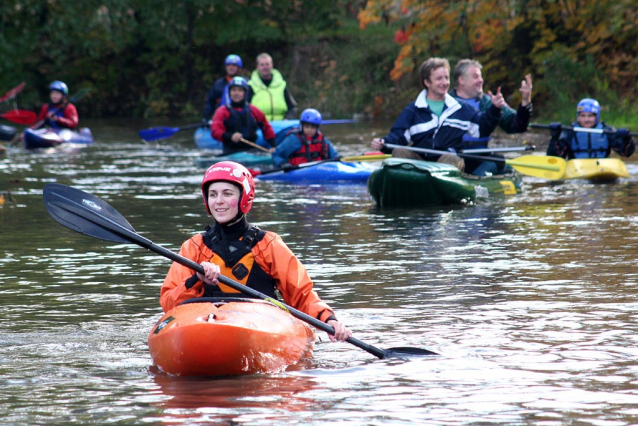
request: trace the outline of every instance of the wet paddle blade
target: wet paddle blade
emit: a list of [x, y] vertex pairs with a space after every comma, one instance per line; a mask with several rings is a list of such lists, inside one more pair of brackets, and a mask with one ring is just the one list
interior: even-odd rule
[[184, 130], [193, 129], [200, 127], [205, 127], [206, 125], [210, 125], [210, 120], [207, 124], [199, 123], [194, 124], [180, 127], [167, 127], [163, 126], [155, 127], [138, 131], [138, 135], [139, 135], [141, 139], [148, 142], [157, 140], [164, 139], [171, 137], [176, 133]]
[[0, 115], [0, 117], [4, 118], [17, 124], [26, 125], [32, 125], [36, 120], [37, 116], [34, 112], [26, 110], [12, 110], [7, 112]]
[[26, 84], [26, 82], [22, 82], [22, 83], [7, 92], [1, 97], [0, 98], [0, 102], [4, 102], [10, 100], [14, 98], [22, 91]]
[[43, 191], [43, 196], [46, 210], [54, 220], [66, 227], [82, 234], [109, 241], [121, 243], [131, 243], [130, 238], [126, 238], [116, 231], [121, 227], [134, 233], [134, 229], [130, 224], [119, 212], [99, 198], [74, 188], [59, 184], [47, 184]]
[[141, 130], [137, 133], [143, 141], [152, 141], [164, 139], [171, 137], [177, 132], [179, 131], [179, 128], [163, 127], [157, 127], [153, 128]]
[[517, 171], [522, 174], [546, 179], [555, 180], [561, 179], [565, 172], [566, 166], [566, 162], [562, 157], [546, 156], [537, 156], [529, 155], [510, 160], [506, 160], [506, 164], [510, 165]]
[[396, 347], [394, 348], [389, 348], [384, 350], [386, 354], [385, 358], [407, 358], [425, 356], [438, 356], [441, 354], [425, 349], [410, 347]]

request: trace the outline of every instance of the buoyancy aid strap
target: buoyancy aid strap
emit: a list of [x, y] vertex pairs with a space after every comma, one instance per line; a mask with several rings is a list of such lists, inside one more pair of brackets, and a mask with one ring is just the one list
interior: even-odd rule
[[[243, 247], [237, 247], [234, 245], [227, 245], [232, 251], [227, 249], [226, 244], [222, 243], [221, 237], [215, 232], [215, 228], [207, 227], [204, 236], [204, 243], [212, 250], [213, 254], [209, 261], [219, 266], [221, 270], [221, 275], [230, 277], [244, 285], [246, 285], [254, 264], [255, 263], [252, 248], [257, 242], [257, 237], [260, 231], [258, 227], [254, 226], [250, 226], [246, 231], [240, 241], [243, 243]], [[219, 282], [219, 289], [226, 293], [238, 293], [240, 292]]]

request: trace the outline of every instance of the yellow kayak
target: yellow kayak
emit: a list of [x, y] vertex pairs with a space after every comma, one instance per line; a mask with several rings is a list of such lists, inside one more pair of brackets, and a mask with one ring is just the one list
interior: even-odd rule
[[594, 158], [592, 159], [574, 159], [568, 160], [566, 169], [562, 179], [585, 179], [597, 181], [611, 181], [622, 177], [626, 178], [630, 176], [625, 164], [620, 158]]

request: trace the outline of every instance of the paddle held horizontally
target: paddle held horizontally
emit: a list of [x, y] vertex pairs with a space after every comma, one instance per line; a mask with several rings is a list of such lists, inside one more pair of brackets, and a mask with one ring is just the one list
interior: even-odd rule
[[[64, 226], [75, 231], [96, 238], [121, 243], [132, 243], [140, 246], [201, 273], [205, 271], [200, 264], [155, 244], [150, 240], [138, 234], [130, 224], [117, 210], [101, 199], [93, 195], [65, 185], [53, 183], [46, 185], [43, 191], [43, 197], [46, 209], [53, 219]], [[286, 308], [294, 317], [330, 334], [334, 334], [333, 327], [294, 308], [272, 299], [261, 293], [224, 276], [220, 276], [219, 281], [224, 284], [251, 297], [273, 302], [278, 306]], [[360, 348], [381, 359], [393, 357], [404, 357], [434, 355], [439, 354], [425, 349], [405, 347], [381, 349], [365, 343], [355, 338], [351, 337], [345, 341]]]
[[[526, 175], [553, 180], [557, 180], [561, 179], [565, 172], [566, 166], [566, 162], [562, 157], [528, 155], [512, 159], [457, 153], [459, 157], [484, 161], [500, 162], [509, 165], [519, 172]], [[392, 144], [385, 144], [386, 147], [393, 149], [398, 148], [402, 148], [417, 152], [437, 155], [450, 154], [450, 152], [437, 150]]]

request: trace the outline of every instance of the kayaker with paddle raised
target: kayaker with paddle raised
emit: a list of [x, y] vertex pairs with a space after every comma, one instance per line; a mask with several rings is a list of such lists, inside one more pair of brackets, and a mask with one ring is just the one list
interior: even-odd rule
[[600, 120], [600, 104], [596, 99], [586, 98], [580, 101], [577, 106], [577, 121], [571, 125], [576, 128], [590, 129], [593, 131], [562, 130], [561, 123], [550, 123], [551, 138], [547, 150], [547, 156], [558, 156], [566, 159], [583, 158], [606, 158], [610, 156], [612, 150], [623, 157], [630, 157], [635, 152], [635, 143], [628, 129], [615, 129]]
[[246, 97], [248, 92], [248, 83], [243, 77], [237, 76], [232, 79], [229, 84], [230, 104], [221, 107], [216, 110], [211, 125], [211, 134], [213, 138], [223, 142], [223, 155], [253, 149], [252, 145], [241, 142], [245, 140], [254, 142], [258, 139], [257, 130], [261, 128], [264, 138], [273, 148], [276, 144], [276, 136], [264, 113], [255, 106], [248, 104]]
[[238, 76], [243, 67], [243, 63], [240, 57], [235, 54], [231, 54], [226, 57], [224, 62], [225, 70], [225, 76], [216, 80], [208, 92], [202, 118], [202, 122], [206, 124], [211, 120], [214, 113], [219, 106], [230, 105], [229, 86], [230, 81], [236, 76]]
[[68, 97], [69, 91], [67, 85], [61, 81], [54, 81], [49, 86], [50, 98], [50, 102], [43, 105], [36, 119], [36, 123], [30, 127], [34, 129], [45, 126], [57, 129], [62, 128], [76, 129], [78, 127], [79, 119], [76, 107], [68, 101]]
[[[391, 153], [396, 157], [452, 163], [461, 170], [465, 169], [463, 159], [455, 154], [463, 150], [463, 136], [467, 133], [474, 137], [484, 137], [491, 134], [497, 126], [501, 116], [501, 109], [505, 103], [499, 88], [495, 95], [488, 91], [492, 105], [482, 114], [468, 105], [453, 98], [448, 92], [450, 85], [450, 68], [448, 60], [443, 58], [430, 58], [421, 65], [420, 76], [424, 88], [415, 101], [405, 108], [394, 124], [390, 132], [385, 138], [374, 138], [371, 145], [373, 150], [380, 150], [385, 153]], [[409, 146], [450, 152], [446, 155], [422, 154], [404, 148], [391, 149], [384, 145], [387, 144]]]
[[226, 161], [214, 164], [205, 172], [201, 186], [206, 211], [215, 221], [212, 227], [208, 226], [204, 232], [194, 236], [181, 245], [180, 255], [199, 263], [204, 269], [204, 275], [176, 262], [172, 264], [161, 289], [160, 303], [165, 313], [188, 299], [200, 297], [247, 297], [217, 279], [223, 275], [275, 299], [278, 292], [287, 304], [333, 327], [336, 334], [329, 339], [342, 341], [352, 336], [352, 332], [336, 319], [334, 312], [313, 290], [313, 284], [305, 268], [279, 236], [273, 232], [261, 230], [247, 222], [246, 215], [252, 207], [255, 196], [254, 179], [245, 167], [235, 162]]
[[322, 117], [320, 112], [314, 108], [304, 109], [300, 117], [300, 121], [301, 129], [296, 129], [289, 134], [276, 148], [271, 148], [273, 163], [278, 167], [293, 167], [303, 163], [325, 160], [337, 157], [338, 155], [337, 151], [329, 140], [325, 137], [319, 129], [322, 122]]
[[[455, 87], [449, 92], [454, 98], [467, 104], [477, 111], [484, 113], [491, 106], [491, 97], [483, 92], [482, 66], [477, 60], [463, 59], [458, 61], [454, 69], [453, 76]], [[527, 74], [521, 82], [520, 90], [523, 100], [516, 111], [505, 103], [501, 109], [502, 113], [499, 123], [499, 127], [508, 134], [522, 133], [527, 131], [532, 111], [532, 79], [531, 74]], [[503, 174], [505, 163], [465, 159], [465, 172], [480, 176]], [[492, 136], [476, 137], [467, 134], [463, 137], [464, 147], [468, 149], [487, 148]], [[503, 158], [505, 157], [490, 152], [490, 156]]]

